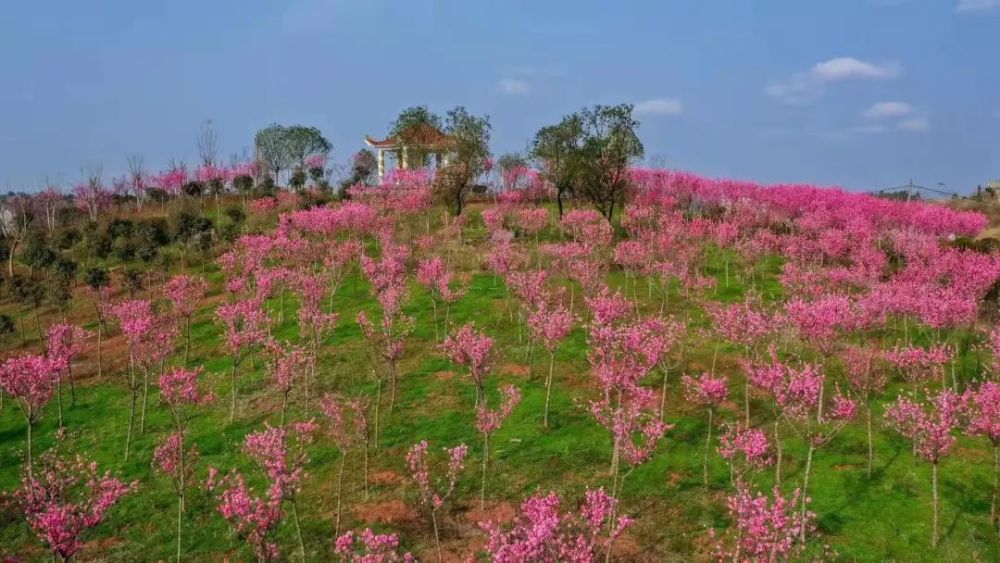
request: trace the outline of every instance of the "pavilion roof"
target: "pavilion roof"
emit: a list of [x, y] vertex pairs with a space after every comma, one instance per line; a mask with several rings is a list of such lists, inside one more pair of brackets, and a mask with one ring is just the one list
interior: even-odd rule
[[375, 148], [388, 149], [406, 146], [432, 148], [442, 148], [450, 144], [451, 137], [430, 124], [422, 123], [404, 130], [398, 135], [390, 136], [382, 140], [378, 140], [366, 135], [365, 139], [366, 143]]

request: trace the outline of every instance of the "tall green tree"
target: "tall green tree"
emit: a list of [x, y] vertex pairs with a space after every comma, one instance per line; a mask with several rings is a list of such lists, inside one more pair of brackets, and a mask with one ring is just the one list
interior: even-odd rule
[[[415, 106], [404, 109], [390, 126], [390, 135], [405, 143], [414, 139], [408, 139], [408, 134], [414, 131], [418, 131], [425, 126], [441, 131], [444, 127], [443, 119], [436, 114], [430, 111], [427, 106], [421, 106]], [[418, 143], [407, 146], [406, 165], [410, 168], [417, 168], [429, 165], [430, 153]]]
[[611, 106], [596, 105], [581, 112], [583, 133], [577, 190], [610, 222], [617, 206], [623, 206], [631, 188], [630, 167], [644, 155], [644, 148], [636, 133], [639, 123], [633, 116], [633, 107], [630, 103]]
[[478, 178], [486, 171], [491, 155], [489, 144], [491, 127], [488, 116], [476, 116], [469, 113], [464, 107], [458, 106], [447, 113], [444, 132], [450, 137], [449, 146], [450, 157], [447, 164], [438, 171], [435, 189], [438, 195], [457, 216], [464, 208], [466, 196]]
[[332, 149], [332, 145], [317, 128], [298, 125], [294, 125], [284, 128], [283, 134], [287, 155], [292, 165], [304, 171], [306, 167], [306, 159], [311, 156], [320, 155], [327, 155]]
[[277, 184], [280, 172], [291, 165], [293, 161], [286, 142], [286, 128], [277, 124], [272, 124], [257, 132], [254, 139], [256, 158], [260, 165], [272, 172], [275, 184]]
[[616, 209], [625, 203], [631, 186], [629, 168], [644, 155], [644, 148], [636, 133], [639, 123], [633, 116], [633, 106], [628, 103], [612, 106], [596, 105], [565, 117], [557, 124], [541, 128], [536, 134], [532, 148], [532, 156], [539, 163], [543, 176], [555, 187], [561, 216], [563, 209], [563, 196], [571, 192], [587, 200], [610, 222]]
[[572, 114], [563, 118], [558, 124], [542, 127], [536, 134], [532, 144], [531, 155], [541, 172], [542, 177], [556, 189], [556, 196], [560, 219], [564, 211], [564, 198], [572, 192], [578, 176], [583, 134], [582, 120], [579, 114]]

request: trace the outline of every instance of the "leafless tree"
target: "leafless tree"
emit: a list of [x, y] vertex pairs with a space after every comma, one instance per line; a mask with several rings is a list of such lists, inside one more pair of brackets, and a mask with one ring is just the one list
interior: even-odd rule
[[216, 163], [218, 139], [217, 135], [214, 129], [212, 120], [208, 119], [201, 124], [197, 142], [198, 151], [201, 161], [204, 166], [210, 166]]
[[126, 158], [129, 172], [129, 188], [135, 198], [136, 208], [141, 210], [142, 197], [145, 186], [146, 178], [146, 174], [144, 168], [144, 158], [140, 155], [131, 155]]

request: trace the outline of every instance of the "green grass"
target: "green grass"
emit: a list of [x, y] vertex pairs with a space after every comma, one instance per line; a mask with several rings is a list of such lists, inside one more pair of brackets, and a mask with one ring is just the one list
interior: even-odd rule
[[[810, 491], [818, 532], [809, 549], [818, 554], [826, 544], [843, 560], [1000, 560], [1000, 541], [988, 521], [992, 480], [991, 453], [983, 442], [962, 438], [956, 453], [941, 465], [942, 546], [930, 551], [930, 467], [912, 456], [909, 444], [882, 429], [877, 429], [875, 473], [867, 478], [865, 428], [856, 422], [816, 455]], [[588, 487], [609, 486], [610, 438], [586, 411], [586, 401], [595, 396], [586, 358], [586, 334], [578, 327], [558, 350], [550, 429], [540, 428], [547, 354], [536, 349], [531, 379], [519, 372], [527, 357], [526, 339], [519, 342], [517, 324], [507, 317], [503, 287], [488, 274], [474, 273], [470, 293], [451, 310], [456, 326], [471, 320], [496, 339], [500, 357], [490, 384], [492, 401], [500, 384], [511, 382], [522, 388], [524, 399], [494, 438], [488, 498], [515, 504], [535, 491], [557, 491], [576, 501]], [[691, 323], [683, 367], [672, 374], [667, 419], [672, 425], [653, 458], [628, 476], [622, 496], [624, 511], [639, 518], [628, 538], [653, 560], [688, 560], [708, 555], [707, 530], [728, 526], [724, 497], [731, 491], [727, 465], [713, 452], [708, 487], [701, 485], [701, 463], [707, 419], [683, 402], [679, 388], [679, 371], [693, 372], [710, 366], [716, 343], [692, 329], [709, 327], [700, 307], [675, 286], [671, 291], [669, 312]], [[119, 373], [78, 386], [76, 404], [64, 412], [72, 447], [128, 480], [140, 480], [139, 491], [126, 497], [93, 533], [83, 555], [115, 561], [168, 560], [174, 555], [176, 501], [170, 483], [150, 470], [152, 450], [171, 428], [167, 413], [154, 394], [150, 399], [146, 433], [135, 440], [131, 460], [123, 462], [129, 396]], [[477, 504], [482, 443], [473, 417], [474, 390], [461, 369], [444, 359], [436, 348], [429, 296], [415, 286], [405, 311], [417, 319], [416, 330], [407, 342], [396, 409], [382, 421], [378, 452], [372, 454], [372, 472], [391, 471], [408, 478], [404, 453], [415, 442], [426, 438], [434, 451], [464, 442], [470, 446], [470, 459], [444, 521], [444, 540], [468, 543], [478, 533], [462, 514]], [[193, 420], [189, 434], [201, 453], [197, 478], [203, 479], [209, 466], [244, 469], [258, 489], [264, 484], [240, 450], [245, 434], [279, 420], [280, 400], [268, 385], [259, 354], [253, 368], [245, 361], [240, 380], [240, 405], [236, 423], [228, 424], [229, 359], [221, 349], [221, 333], [207, 307], [192, 324], [192, 365], [203, 365], [219, 401]], [[319, 390], [373, 394], [374, 388], [365, 342], [354, 320], [358, 310], [376, 311], [363, 279], [349, 278], [333, 301], [341, 320], [321, 351]], [[310, 449], [311, 459], [299, 503], [308, 560], [329, 560], [334, 518], [334, 485], [340, 457], [329, 438], [321, 437]], [[185, 520], [184, 552], [189, 560], [254, 559], [251, 551], [234, 539], [206, 493], [200, 489], [191, 498]], [[11, 490], [18, 485], [24, 436], [24, 421], [9, 399], [0, 413], [0, 489]], [[361, 489], [360, 456], [352, 456], [347, 463], [345, 527], [363, 527], [350, 505], [401, 499], [416, 508], [416, 492], [412, 484], [373, 486], [367, 499]], [[15, 514], [5, 510], [0, 521], [0, 545], [31, 560], [46, 559], [40, 543]], [[724, 253], [712, 251], [707, 271], [721, 282], [710, 298], [728, 302], [740, 300], [747, 290], [735, 255], [729, 254], [729, 285], [724, 285]], [[399, 531], [404, 546], [424, 554], [433, 544], [429, 523], [422, 519], [377, 529]], [[798, 484], [805, 454], [803, 444], [785, 431], [783, 478], [786, 493]], [[782, 260], [771, 258], [756, 264], [757, 289], [771, 302], [784, 295], [776, 276]], [[53, 401], [36, 429], [36, 454], [53, 445], [57, 423]], [[279, 340], [297, 338], [294, 298], [285, 298], [285, 322], [272, 331]], [[739, 380], [738, 348], [721, 343], [718, 370]], [[285, 555], [295, 555], [296, 541], [290, 517], [283, 522], [276, 537]], [[655, 286], [648, 301], [641, 279], [637, 293], [645, 312], [658, 311], [662, 293]], [[290, 411], [292, 421], [319, 415], [295, 396]], [[971, 351], [959, 375], [966, 382], [975, 376], [979, 363]], [[754, 404], [754, 421], [765, 425], [770, 419], [766, 404]], [[766, 470], [755, 483], [770, 489], [774, 473]], [[213, 268], [208, 275], [216, 294], [221, 286], [221, 275]], [[883, 336], [890, 342], [902, 335], [902, 327], [894, 327]], [[926, 342], [932, 335], [909, 327], [917, 342]], [[840, 373], [836, 362], [828, 362], [834, 381]], [[741, 413], [722, 411], [722, 420], [733, 420]], [[620, 285], [625, 278], [614, 272], [609, 283]], [[577, 291], [578, 314], [585, 314]], [[808, 350], [796, 349], [805, 358], [813, 357]]]

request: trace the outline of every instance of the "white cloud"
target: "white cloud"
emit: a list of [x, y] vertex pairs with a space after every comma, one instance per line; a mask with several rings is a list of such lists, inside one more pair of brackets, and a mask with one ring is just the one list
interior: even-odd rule
[[837, 57], [814, 65], [809, 71], [795, 74], [788, 80], [770, 85], [765, 89], [766, 94], [787, 103], [803, 104], [816, 100], [823, 95], [828, 84], [853, 80], [881, 80], [895, 78], [903, 71], [897, 62], [874, 63], [857, 59], [853, 57]]
[[665, 116], [680, 115], [683, 111], [682, 103], [677, 98], [655, 98], [641, 101], [636, 103], [634, 110], [636, 115], [657, 116]]
[[882, 79], [893, 78], [899, 75], [900, 69], [898, 64], [893, 62], [877, 64], [864, 61], [851, 57], [839, 57], [815, 64], [810, 72], [810, 76], [816, 80], [823, 82], [832, 82], [856, 79]]
[[986, 12], [1000, 8], [1000, 0], [958, 0], [956, 10], [963, 13], [982, 12]]
[[917, 117], [913, 117], [901, 120], [897, 125], [898, 130], [906, 132], [924, 132], [928, 130], [930, 126], [929, 120], [925, 117], [919, 116]]
[[907, 116], [913, 113], [913, 109], [911, 105], [905, 102], [891, 101], [886, 101], [873, 104], [862, 114], [866, 118], [875, 120], [901, 118]]
[[513, 95], [525, 95], [529, 93], [531, 89], [530, 84], [525, 80], [517, 78], [503, 78], [498, 83], [499, 88], [504, 94]]

